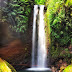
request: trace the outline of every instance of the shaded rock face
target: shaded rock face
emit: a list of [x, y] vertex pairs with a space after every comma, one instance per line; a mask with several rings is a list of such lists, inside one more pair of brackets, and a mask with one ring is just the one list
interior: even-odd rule
[[0, 56], [1, 58], [6, 60], [7, 61], [15, 67], [15, 69], [18, 69], [16, 70], [21, 69], [27, 67], [31, 66], [30, 65], [30, 59], [31, 55], [29, 49], [30, 46], [26, 45], [23, 45], [21, 41], [18, 39], [16, 40], [15, 40], [11, 42], [7, 45], [6, 46], [1, 48], [0, 51]]
[[0, 20], [0, 47], [5, 44], [9, 42], [12, 38], [12, 36], [8, 26], [9, 23], [7, 22], [1, 22]]
[[0, 53], [4, 59], [4, 56], [6, 60], [8, 57], [11, 57], [20, 53], [21, 52], [23, 51], [21, 50], [23, 47], [21, 43], [21, 41], [17, 40], [15, 40], [13, 41], [4, 47], [3, 46], [0, 50]]
[[6, 1], [7, 2], [9, 0], [0, 0], [0, 5], [1, 7], [5, 7], [7, 5], [3, 2]]
[[7, 23], [1, 22], [0, 23], [0, 58], [4, 59], [14, 66], [15, 69], [18, 70], [26, 68], [31, 66], [31, 56], [32, 42], [32, 15], [31, 13], [30, 22], [29, 20], [28, 28], [25, 33], [19, 33], [20, 36], [18, 37], [17, 35], [19, 34], [15, 34], [15, 32], [10, 31], [9, 27], [9, 23], [5, 22]]

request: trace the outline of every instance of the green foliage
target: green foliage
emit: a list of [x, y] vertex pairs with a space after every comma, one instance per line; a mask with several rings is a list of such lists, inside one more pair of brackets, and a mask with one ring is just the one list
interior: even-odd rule
[[71, 55], [68, 48], [64, 48], [66, 49], [61, 49], [60, 53], [60, 57], [63, 57], [64, 58], [64, 62], [65, 60], [69, 65], [71, 61], [72, 53]]
[[[47, 17], [49, 21], [50, 27], [50, 31], [51, 37], [50, 35], [51, 39], [51, 54], [53, 58], [55, 56], [56, 57], [60, 56], [60, 52], [61, 52], [60, 48], [64, 48], [69, 46], [71, 44], [72, 32], [72, 2], [69, 0], [64, 1], [66, 0], [48, 0], [47, 4], [46, 2], [47, 10]], [[66, 56], [70, 56], [68, 52]]]
[[40, 5], [45, 5], [46, 0], [35, 0], [35, 4]]
[[10, 25], [10, 29], [11, 27], [13, 31], [20, 32], [24, 32], [26, 29], [28, 25], [29, 18], [31, 11], [33, 7], [33, 1], [31, 0], [12, 0], [12, 1], [8, 3], [6, 8], [3, 9], [6, 14], [7, 12], [7, 17], [9, 21], [13, 21], [12, 22], [10, 22], [14, 24]]

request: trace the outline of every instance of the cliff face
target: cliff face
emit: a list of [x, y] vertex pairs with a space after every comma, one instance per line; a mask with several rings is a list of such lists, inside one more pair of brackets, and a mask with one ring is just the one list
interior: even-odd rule
[[[30, 49], [29, 47], [28, 44], [23, 45], [22, 42], [20, 40], [14, 40], [7, 45], [4, 46], [4, 47], [0, 48], [0, 56], [2, 59], [4, 59], [10, 63], [15, 66], [14, 66], [16, 68], [16, 67], [19, 69], [21, 69], [21, 68], [19, 64], [27, 64], [30, 63], [30, 56], [32, 56], [30, 55]], [[24, 66], [25, 67], [24, 65], [22, 67]], [[17, 66], [19, 66], [17, 67]], [[19, 68], [18, 67], [19, 67]]]
[[7, 22], [1, 22], [0, 20], [0, 58], [4, 59], [14, 66], [15, 69], [18, 70], [23, 69], [27, 67], [30, 67], [31, 61], [31, 57], [32, 43], [32, 13], [30, 19], [28, 23], [29, 23], [28, 26], [27, 30], [23, 33], [17, 33], [13, 31], [11, 31], [11, 29], [9, 27], [9, 23]]
[[[7, 44], [12, 38], [12, 35], [8, 26], [9, 25], [8, 22], [4, 22], [0, 21], [0, 46], [5, 45], [3, 44]], [[1, 44], [2, 44], [3, 45], [1, 45]]]

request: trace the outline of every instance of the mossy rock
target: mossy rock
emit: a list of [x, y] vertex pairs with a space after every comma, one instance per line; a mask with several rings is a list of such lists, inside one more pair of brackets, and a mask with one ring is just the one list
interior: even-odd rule
[[72, 64], [68, 66], [62, 71], [65, 72], [72, 72]]
[[0, 72], [16, 72], [16, 71], [9, 63], [4, 60], [3, 61], [0, 57]]

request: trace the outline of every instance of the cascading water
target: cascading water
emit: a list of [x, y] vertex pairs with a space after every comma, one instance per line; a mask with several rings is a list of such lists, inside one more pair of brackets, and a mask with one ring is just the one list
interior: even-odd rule
[[34, 5], [34, 13], [33, 24], [33, 28], [32, 41], [32, 67], [34, 67], [35, 63], [35, 56], [36, 46], [35, 48], [36, 44], [36, 19], [38, 12], [38, 5]]
[[[39, 11], [39, 22], [38, 22], [38, 25], [39, 27], [38, 27], [38, 46], [37, 46], [38, 48], [36, 48], [36, 39], [37, 37], [36, 37], [36, 18], [38, 13], [38, 5], [36, 5], [34, 6], [34, 19], [33, 19], [33, 35], [32, 35], [33, 37], [32, 37], [32, 67], [37, 67], [37, 68], [45, 68], [46, 66], [45, 66], [46, 65], [45, 62], [47, 62], [45, 61], [46, 60], [46, 47], [45, 47], [45, 31], [44, 28], [45, 26], [44, 26], [44, 15], [43, 15], [44, 13], [43, 13], [44, 11], [43, 11], [44, 10], [44, 5], [40, 5], [40, 11]], [[36, 53], [36, 49], [38, 49], [38, 51], [37, 52], [38, 54], [35, 54]], [[36, 60], [36, 56], [35, 55], [37, 55], [37, 60]], [[37, 66], [35, 66], [36, 64]], [[37, 61], [37, 62], [36, 62]]]
[[[47, 53], [46, 53], [47, 51], [46, 51], [46, 47], [45, 47], [46, 45], [45, 45], [45, 31], [44, 28], [45, 28], [45, 24], [44, 24], [44, 5], [40, 5], [39, 7], [38, 5], [34, 5], [34, 18], [33, 18], [33, 34], [32, 34], [32, 65], [31, 68], [27, 69], [32, 71], [45, 71], [45, 70], [51, 70], [50, 69], [46, 67], [46, 58], [47, 58]], [[39, 20], [37, 20], [37, 14], [39, 16]], [[36, 20], [38, 21], [38, 23], [36, 23]], [[41, 9], [38, 9], [38, 7]], [[38, 38], [38, 41], [36, 40]], [[38, 34], [38, 37], [37, 34]], [[37, 30], [37, 29], [39, 29]], [[39, 13], [39, 14], [38, 13]], [[37, 31], [38, 31], [38, 32]], [[37, 32], [37, 33], [36, 32]], [[37, 46], [36, 45], [37, 45]], [[37, 52], [36, 51], [37, 51]], [[50, 71], [49, 71], [50, 72]]]
[[45, 68], [46, 67], [46, 63], [45, 65], [46, 61], [47, 53], [46, 53], [45, 40], [45, 32], [44, 27], [45, 29], [44, 18], [44, 5], [40, 5], [39, 18], [39, 24], [38, 22], [39, 26], [38, 37], [38, 53], [37, 64], [38, 68]]

